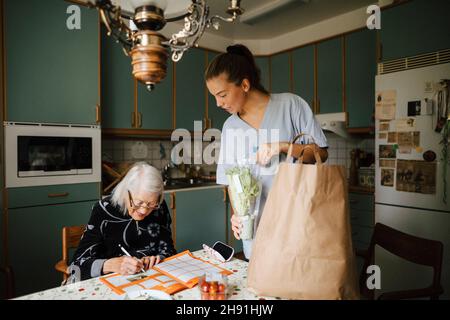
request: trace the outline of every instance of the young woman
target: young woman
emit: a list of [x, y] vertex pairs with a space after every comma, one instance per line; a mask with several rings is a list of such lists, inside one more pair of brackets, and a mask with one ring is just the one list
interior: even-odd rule
[[[314, 150], [318, 151], [323, 162], [327, 160], [327, 144], [326, 139], [308, 104], [300, 97], [292, 93], [271, 94], [261, 85], [260, 72], [256, 65], [252, 53], [244, 45], [234, 45], [227, 48], [227, 52], [219, 55], [209, 64], [205, 74], [206, 84], [209, 91], [216, 99], [217, 106], [231, 114], [224, 124], [221, 136], [221, 146], [217, 174], [217, 183], [227, 185], [226, 169], [232, 167], [246, 159], [254, 159], [263, 169], [260, 177], [262, 184], [262, 189], [259, 214], [256, 218], [255, 231], [258, 224], [279, 161], [284, 161], [290, 144], [294, 137], [300, 133], [308, 134], [310, 138], [304, 137], [293, 147], [293, 155], [297, 156], [303, 153], [303, 159], [305, 163], [315, 163]], [[240, 222], [237, 216], [233, 215], [231, 219], [232, 227], [235, 237], [239, 240]], [[245, 258], [250, 259], [252, 240], [243, 240]]]

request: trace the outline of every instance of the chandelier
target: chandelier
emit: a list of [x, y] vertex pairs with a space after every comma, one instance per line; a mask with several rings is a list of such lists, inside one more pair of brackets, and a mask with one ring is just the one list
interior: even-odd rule
[[[174, 62], [178, 62], [189, 48], [198, 46], [198, 42], [206, 28], [212, 27], [217, 30], [221, 21], [232, 22], [245, 11], [240, 7], [240, 0], [229, 0], [229, 5], [226, 12], [230, 17], [226, 18], [216, 15], [209, 17], [209, 7], [205, 0], [94, 0], [89, 0], [89, 6], [98, 9], [102, 21], [106, 28], [108, 36], [112, 37], [122, 45], [124, 53], [131, 57], [132, 71], [134, 77], [146, 86], [149, 91], [153, 90], [155, 85], [165, 78], [167, 70], [167, 59], [171, 50], [171, 57]], [[173, 35], [168, 39], [158, 32], [163, 29], [166, 23], [184, 19], [184, 28]]]

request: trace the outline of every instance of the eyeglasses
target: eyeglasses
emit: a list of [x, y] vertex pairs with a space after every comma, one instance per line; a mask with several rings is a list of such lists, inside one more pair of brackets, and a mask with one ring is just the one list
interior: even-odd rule
[[138, 200], [134, 201], [131, 195], [131, 192], [128, 190], [129, 199], [131, 207], [135, 210], [140, 209], [138, 208], [151, 209], [156, 210], [160, 208], [160, 200], [159, 198], [157, 202], [150, 203], [152, 202], [147, 202]]

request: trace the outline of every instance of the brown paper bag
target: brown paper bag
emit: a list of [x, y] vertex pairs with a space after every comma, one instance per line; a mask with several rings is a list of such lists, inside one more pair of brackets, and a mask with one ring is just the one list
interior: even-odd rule
[[[281, 163], [268, 196], [254, 241], [248, 271], [248, 288], [256, 294], [293, 299], [359, 299], [359, 293], [354, 254], [352, 248], [346, 176], [346, 169], [342, 166], [321, 164], [319, 155], [315, 151], [316, 165], [305, 165], [300, 160], [296, 163]], [[288, 160], [293, 152], [291, 147], [288, 154]]]

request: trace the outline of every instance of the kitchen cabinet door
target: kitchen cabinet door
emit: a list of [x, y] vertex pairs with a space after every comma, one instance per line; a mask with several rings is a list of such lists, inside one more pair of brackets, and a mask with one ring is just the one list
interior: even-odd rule
[[314, 45], [303, 47], [292, 51], [293, 84], [293, 92], [301, 97], [308, 103], [312, 110], [314, 110], [314, 102], [315, 72], [314, 68], [315, 62], [315, 52]]
[[[221, 108], [217, 106], [217, 103], [215, 97], [208, 92], [208, 118], [210, 121], [211, 128], [215, 128], [221, 130], [222, 130], [223, 126], [223, 125], [226, 120], [230, 115], [229, 113], [225, 111]], [[218, 53], [212, 52], [208, 52], [208, 63], [210, 63]]]
[[176, 248], [178, 252], [186, 250], [194, 251], [202, 248], [202, 243], [211, 246], [217, 241], [226, 242], [226, 208], [223, 196], [223, 188], [215, 188], [209, 189], [186, 191], [176, 192]]
[[354, 247], [358, 249], [364, 250], [368, 248], [373, 231], [374, 223], [374, 196], [370, 194], [365, 194], [349, 193], [349, 202], [350, 212], [352, 231], [352, 238]]
[[276, 93], [282, 93], [291, 91], [291, 83], [290, 76], [291, 72], [290, 67], [290, 61], [289, 52], [283, 52], [285, 53], [278, 54], [271, 56], [271, 92]]
[[255, 62], [257, 66], [260, 70], [261, 83], [267, 91], [270, 91], [270, 59], [267, 57], [255, 57]]
[[175, 64], [176, 76], [176, 128], [183, 128], [192, 131], [194, 130], [194, 121], [200, 121], [204, 125], [206, 97], [206, 87], [204, 79], [204, 73], [206, 66], [206, 51], [201, 49], [192, 48], [185, 52], [180, 61]]
[[8, 216], [8, 242], [9, 262], [13, 269], [15, 276], [16, 293], [18, 296], [59, 286], [62, 280], [62, 274], [54, 269], [54, 265], [62, 258], [62, 228], [65, 226], [87, 224], [89, 220], [91, 208], [96, 201], [84, 201], [86, 202], [69, 203], [65, 204], [9, 209]]
[[6, 70], [6, 120], [11, 121], [54, 123], [97, 124], [96, 109], [99, 102], [99, 23], [97, 11], [83, 6], [77, 6], [80, 10], [80, 20], [79, 29], [69, 29], [72, 13], [67, 13], [68, 6], [74, 5], [66, 1], [54, 0], [41, 1], [35, 0], [25, 1], [4, 0], [4, 10]]
[[142, 129], [167, 130], [172, 129], [173, 107], [173, 63], [170, 56], [167, 62], [167, 74], [161, 83], [155, 85], [155, 87], [150, 93], [146, 88], [146, 86], [139, 82], [137, 82], [137, 101], [138, 111], [140, 114], [140, 120], [137, 126]]
[[450, 1], [446, 0], [415, 0], [381, 11], [381, 22], [380, 39], [382, 46], [382, 61], [386, 61], [421, 54], [450, 48], [450, 20], [447, 13], [450, 12]]
[[322, 42], [317, 45], [317, 77], [318, 85], [317, 89], [318, 95], [318, 104], [317, 113], [328, 113], [343, 112], [343, 91], [342, 68], [342, 38], [338, 37]]
[[102, 107], [102, 128], [112, 128], [117, 129], [122, 128], [131, 128], [135, 127], [134, 106], [135, 101], [134, 92], [135, 85], [132, 73], [131, 59], [124, 54], [121, 45], [115, 42], [113, 38], [107, 36], [106, 29], [102, 27], [101, 37], [102, 75], [101, 89]]
[[369, 127], [374, 126], [373, 117], [375, 105], [375, 79], [377, 66], [376, 57], [376, 31], [365, 30], [352, 33], [346, 36], [346, 95], [348, 118], [348, 127], [352, 128]]

